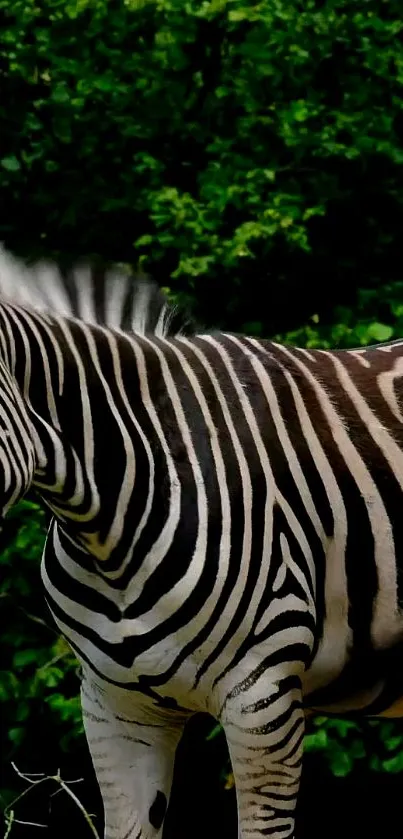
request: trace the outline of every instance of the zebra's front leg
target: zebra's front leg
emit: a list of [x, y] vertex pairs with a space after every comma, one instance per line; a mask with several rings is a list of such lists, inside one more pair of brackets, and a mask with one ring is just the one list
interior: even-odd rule
[[81, 692], [84, 726], [103, 801], [105, 822], [105, 839], [159, 839], [162, 835], [162, 828], [171, 790], [176, 748], [182, 734], [186, 719], [183, 715], [153, 707], [152, 703], [135, 693], [127, 695], [110, 694], [107, 686], [105, 692], [87, 681], [83, 681]]
[[266, 697], [251, 702], [242, 692], [232, 697], [225, 704], [221, 717], [229, 749], [236, 788], [238, 811], [238, 834], [241, 839], [263, 839], [268, 836], [272, 839], [282, 839], [293, 836], [296, 804], [300, 780], [305, 726], [300, 682], [296, 677], [288, 676], [273, 685], [268, 685]]

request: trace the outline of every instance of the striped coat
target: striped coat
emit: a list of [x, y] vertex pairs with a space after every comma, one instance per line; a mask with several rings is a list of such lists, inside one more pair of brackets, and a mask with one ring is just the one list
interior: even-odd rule
[[[233, 764], [241, 839], [291, 836], [301, 768], [305, 709], [399, 715], [402, 616], [403, 342], [353, 351], [308, 351], [229, 334], [177, 334], [164, 299], [152, 286], [141, 283], [142, 305], [137, 307], [130, 279], [125, 274], [98, 276], [82, 269], [67, 281], [53, 268], [26, 269], [5, 255], [0, 266], [0, 397], [5, 424], [0, 447], [4, 476], [3, 513], [32, 483], [54, 514], [42, 562], [42, 579], [52, 614], [83, 665], [82, 700], [85, 727], [105, 806], [105, 839], [155, 839], [160, 836], [171, 784], [174, 756], [185, 722], [195, 711], [207, 711], [223, 724]], [[18, 410], [11, 410], [8, 391], [12, 390]]]

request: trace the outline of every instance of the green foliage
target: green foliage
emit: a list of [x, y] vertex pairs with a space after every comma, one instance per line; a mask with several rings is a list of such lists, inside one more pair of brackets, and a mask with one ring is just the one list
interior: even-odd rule
[[[307, 323], [294, 330], [275, 336], [275, 340], [312, 349], [350, 348], [364, 346], [403, 337], [403, 281], [381, 285], [378, 289], [358, 289], [356, 306], [352, 309], [345, 306], [335, 306], [333, 322], [322, 322], [318, 315], [314, 314]], [[262, 324], [257, 322], [254, 326], [254, 333], [260, 334]]]
[[338, 299], [353, 300], [357, 287], [373, 287], [398, 277], [403, 206], [403, 51], [401, 6], [398, 0], [319, 0], [248, 3], [243, 0], [150, 0], [71, 2], [67, 0], [0, 0], [0, 51], [2, 66], [0, 181], [2, 200], [0, 235], [12, 247], [31, 253], [41, 248], [70, 255], [94, 252], [119, 260], [142, 263], [192, 302], [203, 321], [239, 330], [260, 311], [265, 335], [299, 324], [313, 312], [328, 316], [330, 287], [337, 288]]
[[2, 548], [0, 553], [1, 655], [0, 684], [0, 717], [1, 721], [0, 748], [5, 781], [9, 788], [1, 791], [1, 799], [6, 802], [14, 793], [15, 778], [11, 775], [11, 761], [25, 754], [33, 761], [39, 759], [33, 755], [41, 749], [42, 760], [46, 760], [46, 749], [43, 743], [43, 731], [53, 732], [49, 739], [61, 751], [74, 749], [74, 743], [83, 731], [78, 694], [77, 663], [66, 643], [59, 636], [53, 627], [51, 617], [46, 608], [40, 578], [40, 560], [45, 534], [44, 514], [35, 502], [24, 500], [9, 512], [2, 537]]
[[393, 773], [403, 772], [403, 731], [402, 726], [391, 720], [368, 720], [359, 724], [352, 720], [321, 717], [317, 716], [308, 727], [308, 732], [305, 738], [305, 752], [320, 752], [334, 775], [338, 777], [343, 777], [349, 774], [355, 767], [358, 761], [366, 760], [371, 770]]

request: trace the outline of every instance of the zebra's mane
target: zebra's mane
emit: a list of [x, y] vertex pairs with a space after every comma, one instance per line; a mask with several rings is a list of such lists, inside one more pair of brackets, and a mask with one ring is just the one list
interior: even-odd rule
[[190, 320], [175, 306], [171, 304], [156, 282], [147, 275], [135, 274], [120, 266], [104, 267], [88, 261], [78, 263], [64, 272], [55, 262], [39, 261], [31, 265], [14, 256], [0, 243], [0, 299], [45, 313], [80, 318], [85, 322], [136, 333], [140, 335], [152, 334], [158, 337], [166, 337], [194, 331]]

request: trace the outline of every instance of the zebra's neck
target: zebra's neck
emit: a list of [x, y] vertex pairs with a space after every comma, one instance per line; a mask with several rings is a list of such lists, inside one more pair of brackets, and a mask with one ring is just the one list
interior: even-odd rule
[[36, 457], [32, 426], [25, 402], [17, 385], [6, 364], [2, 359], [0, 353], [0, 521], [11, 507], [24, 495], [32, 483], [35, 471]]
[[[27, 413], [35, 456], [35, 468], [31, 482], [60, 521], [64, 532], [98, 559], [109, 559], [117, 548], [120, 556], [131, 548], [136, 529], [140, 525], [150, 494], [150, 483], [155, 466], [149, 443], [133, 408], [140, 400], [140, 382], [136, 367], [136, 339], [74, 320], [37, 313], [20, 306], [0, 304], [0, 353], [5, 371], [16, 390]], [[124, 356], [131, 356], [131, 364], [124, 364]]]

